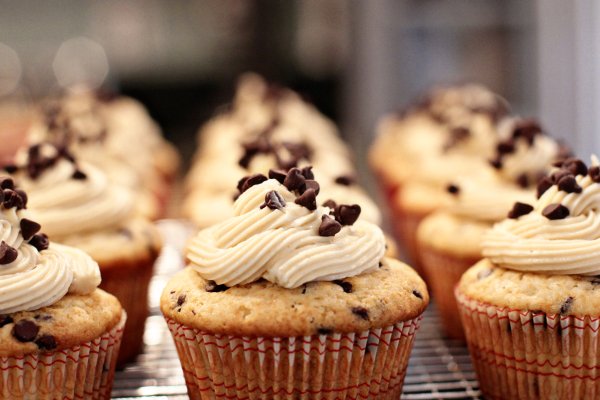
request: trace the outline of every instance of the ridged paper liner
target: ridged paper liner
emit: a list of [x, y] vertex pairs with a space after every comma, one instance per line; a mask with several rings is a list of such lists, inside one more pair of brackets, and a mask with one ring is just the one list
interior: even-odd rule
[[175, 342], [191, 399], [375, 399], [399, 399], [415, 333], [419, 326], [421, 317], [391, 326], [357, 333], [343, 334], [336, 333], [301, 337], [240, 337], [207, 333], [182, 325], [171, 319], [166, 319]]
[[454, 294], [454, 290], [464, 272], [475, 264], [482, 257], [461, 257], [441, 251], [422, 243], [420, 245], [421, 254], [420, 255], [421, 263], [424, 273], [431, 278], [428, 283], [428, 287], [433, 298], [435, 299], [443, 327], [447, 335], [452, 338], [464, 340], [464, 331], [460, 319], [457, 303]]
[[518, 310], [498, 307], [476, 301], [462, 294], [457, 289], [456, 294], [471, 356], [480, 382], [480, 387], [486, 398], [499, 399], [600, 399], [600, 351], [598, 331], [600, 327], [600, 317], [596, 316], [579, 317], [555, 314], [546, 314], [540, 311]]
[[24, 399], [109, 399], [112, 387], [116, 362], [127, 314], [123, 313], [121, 320], [114, 328], [93, 340], [71, 348], [47, 352], [30, 354], [23, 356], [0, 357], [0, 369], [2, 373], [0, 381], [0, 399]]

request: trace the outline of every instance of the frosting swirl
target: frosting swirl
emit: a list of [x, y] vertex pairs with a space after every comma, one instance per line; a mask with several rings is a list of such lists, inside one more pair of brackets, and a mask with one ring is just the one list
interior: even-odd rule
[[483, 255], [500, 266], [520, 271], [560, 274], [595, 275], [600, 274], [600, 174], [597, 159], [594, 159], [592, 168], [588, 169], [580, 160], [568, 159], [562, 163], [562, 167], [540, 182], [538, 192], [541, 196], [534, 205], [516, 204], [507, 219], [497, 224], [485, 235], [483, 245]]
[[[338, 232], [330, 235], [335, 230], [330, 208], [314, 205], [314, 211], [301, 204], [303, 195], [298, 197], [285, 186], [274, 179], [269, 179], [244, 191], [234, 203], [234, 216], [210, 228], [201, 231], [189, 244], [187, 256], [193, 268], [205, 279], [229, 286], [249, 283], [263, 278], [286, 288], [294, 288], [311, 281], [342, 279], [376, 269], [385, 251], [385, 239], [380, 227], [361, 220], [340, 227]], [[272, 208], [265, 199], [275, 191], [281, 199], [274, 203], [284, 206]]]
[[25, 217], [27, 212], [23, 209], [26, 205], [26, 197], [22, 193], [18, 194], [22, 200], [22, 207], [7, 202], [7, 191], [11, 192], [12, 181], [5, 178], [2, 182], [4, 201], [0, 209], [0, 265], [0, 313], [9, 313], [38, 309], [53, 304], [68, 293], [87, 294], [93, 291], [100, 284], [100, 275], [98, 265], [85, 253], [76, 249], [52, 243], [48, 244], [46, 235], [34, 234], [41, 227]]

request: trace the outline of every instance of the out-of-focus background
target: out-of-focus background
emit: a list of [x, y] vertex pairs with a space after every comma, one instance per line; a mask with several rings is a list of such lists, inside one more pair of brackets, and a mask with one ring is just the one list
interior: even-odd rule
[[377, 118], [383, 113], [403, 107], [418, 94], [437, 83], [476, 81], [487, 85], [508, 99], [517, 113], [539, 117], [550, 134], [567, 139], [579, 153], [585, 156], [593, 149], [600, 152], [600, 4], [594, 0], [383, 0], [361, 1], [329, 0], [107, 0], [103, 1], [59, 0], [51, 1], [0, 1], [0, 101], [33, 101], [69, 85], [83, 81], [92, 86], [105, 85], [142, 100], [163, 128], [167, 138], [176, 143], [186, 158], [192, 155], [195, 129], [232, 96], [236, 76], [249, 69], [298, 90], [341, 125], [344, 137], [352, 144], [362, 162], [366, 146], [371, 142]]

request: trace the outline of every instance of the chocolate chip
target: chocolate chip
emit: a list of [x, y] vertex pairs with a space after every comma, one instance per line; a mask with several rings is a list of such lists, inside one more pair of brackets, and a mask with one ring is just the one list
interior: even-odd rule
[[353, 225], [359, 217], [361, 212], [361, 207], [356, 204], [352, 205], [340, 205], [336, 208], [335, 213], [335, 219], [341, 224], [345, 226], [349, 225]]
[[76, 169], [72, 175], [72, 178], [76, 180], [83, 180], [87, 179], [87, 175], [83, 172], [82, 171], [77, 169], [77, 171]]
[[544, 177], [538, 182], [537, 187], [537, 198], [540, 198], [553, 184], [552, 179], [549, 177]]
[[305, 182], [305, 190], [310, 189], [314, 190], [316, 195], [318, 195], [320, 191], [320, 186], [317, 181], [311, 179], [307, 179]]
[[341, 229], [342, 225], [331, 217], [327, 215], [323, 215], [321, 224], [320, 224], [318, 232], [320, 236], [328, 237], [336, 235]]
[[356, 179], [354, 177], [346, 175], [342, 175], [344, 176], [340, 176], [335, 179], [335, 183], [340, 185], [349, 186], [353, 185], [356, 183]]
[[260, 184], [267, 180], [267, 179], [268, 178], [261, 174], [255, 174], [250, 176], [242, 178], [238, 183], [238, 189], [240, 192], [240, 194], [245, 192], [247, 190], [253, 186]]
[[179, 294], [176, 304], [177, 306], [181, 306], [185, 303], [186, 299], [186, 295], [184, 294], [180, 295]]
[[555, 203], [546, 206], [542, 212], [542, 215], [550, 220], [558, 220], [563, 219], [569, 216], [569, 209], [561, 204]]
[[580, 175], [584, 176], [588, 174], [588, 169], [586, 165], [582, 160], [575, 158], [567, 158], [563, 163], [561, 169], [567, 170], [575, 175]]
[[571, 175], [570, 176], [566, 176], [562, 178], [558, 181], [558, 189], [567, 193], [581, 193], [582, 189], [578, 184], [575, 178]]
[[322, 327], [317, 329], [317, 333], [320, 335], [327, 335], [333, 333], [333, 329], [324, 327]]
[[9, 264], [16, 260], [18, 256], [18, 251], [14, 248], [9, 245], [4, 241], [3, 240], [0, 244], [0, 264], [3, 265]]
[[523, 138], [527, 141], [529, 145], [533, 145], [536, 136], [542, 133], [542, 129], [540, 125], [536, 121], [532, 120], [524, 120], [518, 122], [515, 127], [513, 131], [513, 139]]
[[340, 286], [346, 294], [347, 293], [352, 293], [353, 289], [353, 285], [349, 282], [341, 280], [334, 280], [333, 283]]
[[307, 285], [305, 283], [302, 287], [302, 291], [301, 292], [302, 294], [306, 294], [307, 289]]
[[560, 170], [555, 172], [550, 175], [552, 176], [550, 176], [554, 184], [558, 183], [563, 177], [569, 176], [574, 177], [574, 174], [568, 170], [562, 169]]
[[593, 182], [598, 183], [600, 183], [600, 166], [593, 166], [589, 168], [588, 173]]
[[369, 316], [368, 311], [366, 308], [362, 307], [353, 307], [352, 309], [352, 313], [364, 320], [369, 320]]
[[310, 180], [314, 180], [314, 174], [312, 171], [313, 166], [306, 166], [301, 169], [301, 172], [305, 179]]
[[12, 330], [12, 334], [18, 341], [23, 342], [29, 342], [33, 341], [36, 337], [39, 331], [39, 326], [32, 321], [28, 320], [21, 320], [16, 322]]
[[4, 314], [0, 315], [0, 328], [1, 328], [5, 326], [14, 322], [12, 317], [9, 315]]
[[41, 251], [46, 250], [49, 246], [49, 242], [48, 237], [46, 234], [42, 233], [41, 234], [37, 234], [32, 237], [29, 241], [28, 243], [34, 247], [39, 251]]
[[9, 177], [5, 177], [0, 179], [0, 188], [3, 189], [11, 189], [11, 191], [15, 187], [13, 179]]
[[528, 188], [529, 184], [529, 178], [526, 173], [522, 173], [524, 174], [520, 174], [516, 179], [516, 183], [522, 188]]
[[330, 199], [327, 199], [322, 205], [322, 206], [330, 208], [331, 210], [335, 210], [337, 206], [336, 202], [334, 200]]
[[312, 151], [305, 143], [287, 142], [282, 142], [282, 146], [290, 153], [294, 160], [296, 165], [298, 161], [303, 159], [306, 160], [310, 160], [311, 155]]
[[18, 171], [18, 167], [17, 166], [12, 164], [8, 164], [3, 167], [6, 172], [10, 174], [13, 174]]
[[57, 344], [56, 340], [54, 336], [48, 334], [44, 334], [39, 337], [35, 340], [35, 344], [37, 345], [39, 349], [44, 350], [52, 350], [56, 348]]
[[238, 165], [246, 169], [248, 168], [250, 163], [255, 156], [259, 154], [267, 154], [272, 152], [273, 148], [269, 141], [267, 137], [263, 136], [259, 136], [254, 140], [248, 143], [243, 143], [242, 146], [244, 150], [244, 153], [238, 162]]
[[291, 168], [288, 172], [283, 184], [288, 190], [292, 191], [296, 190], [301, 191], [305, 188], [305, 179], [300, 169], [296, 168]]
[[269, 191], [265, 196], [265, 201], [260, 207], [260, 209], [267, 207], [272, 210], [279, 210], [283, 209], [286, 205], [286, 203], [282, 196], [276, 191]]
[[304, 193], [295, 199], [295, 203], [308, 209], [312, 211], [316, 210], [317, 206], [316, 199], [316, 193], [314, 189], [308, 189], [304, 191]]
[[22, 218], [24, 219], [21, 219], [20, 224], [21, 234], [24, 240], [27, 241], [32, 238], [34, 234], [35, 234], [40, 230], [41, 226], [41, 225], [36, 222], [30, 220], [26, 218]]
[[489, 276], [493, 273], [493, 270], [489, 268], [482, 270], [477, 274], [478, 281], [488, 277]]
[[448, 184], [446, 188], [447, 192], [451, 193], [449, 194], [458, 195], [460, 191], [460, 187], [454, 184]]
[[17, 202], [17, 207], [18, 209], [22, 209], [26, 208], [28, 200], [28, 196], [27, 195], [24, 191], [20, 189], [16, 189], [15, 191], [19, 198], [19, 200]]
[[489, 164], [495, 169], [501, 169], [503, 165], [502, 162], [503, 161], [499, 158], [494, 158], [496, 159], [489, 160]]
[[534, 207], [528, 204], [519, 202], [515, 202], [512, 209], [510, 210], [508, 214], [508, 218], [515, 219], [517, 219], [522, 216], [530, 213], [533, 211]]
[[278, 181], [279, 183], [283, 184], [287, 174], [285, 171], [280, 170], [270, 169], [268, 173], [269, 180], [270, 179], [274, 179]]
[[496, 149], [498, 154], [503, 155], [513, 153], [515, 150], [515, 144], [513, 140], [509, 139], [509, 140], [504, 141], [497, 144]]
[[383, 263], [382, 262], [378, 262], [378, 266], [379, 268], [383, 267]]
[[563, 303], [560, 308], [560, 314], [563, 315], [567, 314], [570, 310], [572, 306], [574, 299], [573, 297], [569, 296]]
[[421, 292], [418, 290], [414, 289], [412, 292], [413, 295], [418, 298], [422, 300], [423, 300], [423, 296]]
[[225, 291], [230, 288], [229, 287], [223, 284], [216, 284], [216, 282], [209, 280], [205, 286], [205, 290], [208, 292], [221, 292]]

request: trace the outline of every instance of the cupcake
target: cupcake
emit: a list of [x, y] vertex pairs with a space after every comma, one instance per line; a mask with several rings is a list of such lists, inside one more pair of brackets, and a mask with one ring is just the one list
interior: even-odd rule
[[0, 180], [2, 202], [0, 206], [0, 294], [0, 358], [3, 373], [0, 378], [0, 397], [4, 399], [64, 399], [68, 398], [109, 399], [113, 380], [116, 362], [126, 317], [117, 299], [113, 296], [97, 288], [100, 278], [98, 265], [83, 251], [49, 241], [47, 236], [40, 231], [41, 227], [27, 214], [27, 194], [15, 186], [12, 179], [3, 176]]
[[29, 213], [43, 225], [46, 233], [59, 243], [69, 245], [86, 251], [99, 264], [103, 279], [101, 287], [116, 296], [128, 313], [128, 321], [125, 331], [123, 350], [119, 357], [119, 364], [133, 359], [141, 349], [146, 317], [148, 313], [147, 294], [154, 263], [160, 251], [161, 243], [157, 229], [149, 222], [135, 215], [134, 196], [129, 189], [110, 182], [107, 176], [98, 168], [77, 160], [66, 147], [58, 148], [48, 142], [29, 147], [17, 156], [17, 163], [10, 168], [11, 175], [27, 191], [29, 199]]
[[417, 231], [417, 246], [422, 267], [437, 303], [446, 333], [452, 338], [464, 338], [453, 293], [455, 286], [464, 272], [482, 258], [481, 245], [483, 234], [495, 223], [505, 218], [516, 201], [531, 204], [535, 199], [535, 184], [550, 168], [552, 163], [564, 156], [564, 149], [555, 141], [542, 133], [540, 126], [534, 121], [515, 118], [505, 125], [496, 148], [497, 152], [490, 163], [489, 169], [495, 173], [494, 178], [482, 181], [469, 176], [458, 176], [448, 183], [447, 190], [448, 206], [424, 218]]
[[380, 228], [359, 218], [360, 205], [318, 205], [319, 184], [305, 175], [308, 170], [292, 169], [287, 175], [271, 171], [271, 179], [260, 175], [250, 176], [242, 181], [233, 216], [198, 233], [189, 243], [187, 251], [189, 266], [172, 278], [164, 290], [161, 299], [161, 308], [175, 341], [191, 399], [232, 398], [355, 398], [386, 399], [399, 397], [415, 332], [428, 301], [427, 287], [412, 269], [396, 260], [384, 257], [385, 239]]
[[590, 399], [600, 397], [600, 384], [598, 380], [599, 340], [598, 329], [600, 298], [596, 292], [597, 277], [600, 272], [600, 235], [598, 213], [600, 206], [600, 169], [596, 158], [589, 169], [581, 160], [568, 159], [559, 164], [560, 168], [539, 182], [539, 197], [534, 204], [516, 203], [509, 217], [496, 225], [485, 234], [482, 245], [484, 258], [464, 274], [456, 290], [456, 296], [468, 344], [483, 394], [490, 398], [533, 399]]

